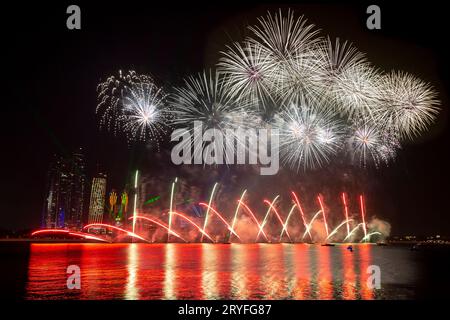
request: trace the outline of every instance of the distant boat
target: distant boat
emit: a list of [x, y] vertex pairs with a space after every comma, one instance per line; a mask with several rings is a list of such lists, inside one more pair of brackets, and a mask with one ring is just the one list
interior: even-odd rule
[[322, 246], [335, 246], [335, 244], [329, 243], [325, 243], [325, 244], [320, 245]]

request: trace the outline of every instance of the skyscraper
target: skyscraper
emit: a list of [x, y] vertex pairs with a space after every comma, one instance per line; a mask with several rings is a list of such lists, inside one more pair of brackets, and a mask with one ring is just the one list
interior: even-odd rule
[[78, 229], [82, 229], [82, 222], [85, 194], [85, 168], [84, 157], [81, 148], [67, 157], [55, 155], [48, 172], [47, 183], [43, 212], [42, 226], [46, 228], [57, 228]]
[[66, 227], [70, 229], [81, 229], [83, 224], [83, 217], [85, 198], [86, 178], [85, 173], [85, 165], [84, 156], [80, 147], [80, 149], [73, 153], [73, 155], [71, 159], [72, 163], [70, 164], [71, 170], [71, 199], [70, 212], [67, 213], [66, 223]]
[[91, 190], [89, 210], [89, 215], [88, 222], [89, 224], [94, 223], [102, 223], [103, 219], [103, 215], [105, 206], [106, 182], [106, 174], [99, 173], [96, 177], [93, 178]]

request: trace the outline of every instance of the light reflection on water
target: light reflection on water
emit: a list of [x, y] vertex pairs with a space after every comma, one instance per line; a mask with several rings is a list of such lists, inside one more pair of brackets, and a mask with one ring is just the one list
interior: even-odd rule
[[[293, 299], [365, 299], [396, 298], [384, 295], [382, 290], [368, 288], [367, 281], [370, 275], [366, 270], [371, 264], [381, 264], [382, 280], [388, 281], [396, 271], [391, 268], [402, 268], [391, 261], [393, 257], [402, 257], [399, 262], [410, 263], [403, 249], [385, 248], [369, 245], [354, 245], [354, 252], [350, 252], [345, 244], [333, 247], [301, 244], [121, 244], [31, 244], [26, 299]], [[66, 286], [67, 277], [66, 269], [71, 263], [81, 267], [81, 290], [69, 290]], [[401, 270], [410, 275], [402, 280], [408, 284], [415, 279], [410, 264]]]

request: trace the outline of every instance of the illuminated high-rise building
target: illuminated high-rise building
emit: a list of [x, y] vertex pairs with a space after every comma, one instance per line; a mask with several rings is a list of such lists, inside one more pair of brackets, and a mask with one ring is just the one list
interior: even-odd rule
[[70, 166], [71, 168], [71, 178], [70, 176], [71, 184], [71, 204], [67, 213], [66, 220], [65, 224], [67, 228], [72, 229], [81, 229], [83, 225], [83, 213], [85, 208], [84, 204], [85, 204], [86, 183], [84, 155], [83, 154], [81, 148], [73, 153]]
[[85, 191], [85, 168], [84, 157], [81, 148], [67, 157], [55, 155], [50, 167], [47, 178], [47, 185], [44, 204], [42, 220], [42, 227], [49, 228], [81, 229], [84, 209]]
[[92, 182], [90, 199], [88, 223], [102, 223], [105, 206], [106, 182], [106, 174], [99, 173], [96, 177], [94, 177]]

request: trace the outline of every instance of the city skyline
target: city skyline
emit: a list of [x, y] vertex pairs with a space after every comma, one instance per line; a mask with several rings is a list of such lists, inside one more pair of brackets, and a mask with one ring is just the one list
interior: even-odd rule
[[[56, 228], [74, 230], [81, 230], [84, 224], [91, 223], [114, 222], [116, 215], [118, 223], [124, 219], [123, 215], [126, 213], [128, 204], [128, 196], [126, 190], [129, 184], [125, 184], [119, 189], [124, 191], [119, 194], [118, 203], [111, 204], [107, 200], [107, 194], [115, 194], [117, 187], [111, 186], [111, 182], [107, 180], [107, 174], [101, 171], [100, 166], [97, 162], [95, 171], [92, 176], [86, 174], [86, 160], [83, 153], [83, 148], [79, 147], [74, 150], [69, 156], [65, 156], [55, 153], [49, 167], [47, 175], [41, 223], [41, 228], [52, 229]], [[107, 193], [107, 189], [112, 191]]]

